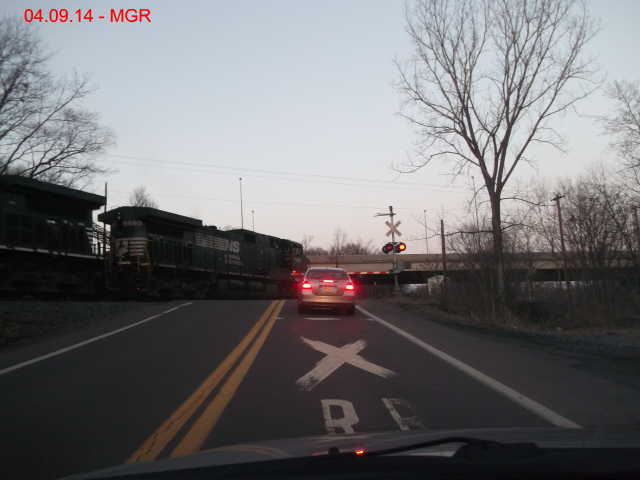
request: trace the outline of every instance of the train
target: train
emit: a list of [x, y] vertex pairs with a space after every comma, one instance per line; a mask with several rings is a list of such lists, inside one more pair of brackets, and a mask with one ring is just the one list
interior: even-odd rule
[[98, 223], [93, 221], [94, 213], [105, 206], [105, 197], [68, 187], [14, 175], [0, 175], [0, 294], [63, 295], [109, 295], [124, 298], [208, 298], [287, 297], [295, 295], [295, 286], [308, 264], [301, 243], [244, 229], [221, 230], [198, 219], [150, 207], [122, 206], [97, 214]]

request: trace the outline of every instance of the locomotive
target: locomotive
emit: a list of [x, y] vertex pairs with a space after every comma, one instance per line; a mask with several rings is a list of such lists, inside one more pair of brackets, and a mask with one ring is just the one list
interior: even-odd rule
[[177, 294], [195, 298], [216, 297], [227, 298], [237, 296], [292, 296], [295, 282], [295, 272], [305, 270], [308, 262], [299, 243], [243, 229], [222, 231], [213, 226], [205, 226], [201, 220], [153, 208], [125, 206], [117, 208], [99, 215], [98, 220], [111, 226], [110, 288], [115, 288], [127, 296], [138, 295], [157, 297], [170, 297]]
[[176, 296], [228, 298], [254, 296], [287, 296], [293, 293], [297, 272], [304, 271], [308, 262], [299, 243], [242, 229], [222, 231], [213, 226], [205, 226], [201, 220], [147, 207], [119, 207], [100, 214], [98, 220], [111, 226], [109, 234], [92, 220], [94, 211], [105, 205], [105, 197], [58, 185], [18, 176], [2, 175], [0, 179], [0, 294], [41, 294], [100, 295], [107, 293], [127, 297], [171, 298]]

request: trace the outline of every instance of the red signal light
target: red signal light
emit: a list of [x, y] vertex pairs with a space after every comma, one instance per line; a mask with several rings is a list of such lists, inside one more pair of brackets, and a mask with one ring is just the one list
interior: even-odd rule
[[405, 251], [407, 247], [405, 243], [401, 242], [400, 242], [396, 244], [395, 248], [395, 252], [397, 253]]
[[306, 282], [303, 282], [301, 288], [304, 289], [311, 289], [312, 287], [310, 283]]
[[394, 249], [394, 244], [390, 242], [386, 244], [382, 247], [382, 249], [383, 253], [387, 254], [391, 253]]

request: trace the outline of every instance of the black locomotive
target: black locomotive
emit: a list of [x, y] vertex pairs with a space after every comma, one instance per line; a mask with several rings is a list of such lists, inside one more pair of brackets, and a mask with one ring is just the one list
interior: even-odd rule
[[201, 220], [151, 208], [135, 207], [120, 207], [103, 213], [97, 218], [111, 227], [109, 235], [92, 221], [94, 212], [106, 203], [104, 197], [74, 189], [22, 177], [5, 175], [0, 177], [0, 293], [18, 294], [61, 294], [79, 295], [111, 293], [129, 297], [187, 297], [286, 296], [293, 292], [297, 272], [305, 271], [307, 262], [299, 243], [241, 229], [221, 231], [212, 226], [204, 226]]
[[305, 270], [307, 263], [301, 245], [295, 242], [241, 229], [222, 231], [213, 226], [204, 226], [201, 220], [147, 207], [120, 207], [97, 216], [98, 220], [111, 226], [111, 287], [127, 295], [172, 296], [176, 294], [192, 297], [223, 297], [244, 296], [248, 294], [270, 296], [287, 296], [293, 292], [296, 271]]

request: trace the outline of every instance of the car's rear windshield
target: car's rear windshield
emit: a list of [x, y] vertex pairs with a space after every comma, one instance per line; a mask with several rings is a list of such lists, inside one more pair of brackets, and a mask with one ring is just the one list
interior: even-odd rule
[[324, 279], [345, 280], [349, 279], [346, 272], [340, 270], [316, 269], [312, 269], [307, 272], [306, 277], [308, 279]]

